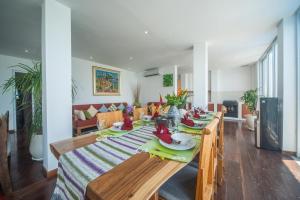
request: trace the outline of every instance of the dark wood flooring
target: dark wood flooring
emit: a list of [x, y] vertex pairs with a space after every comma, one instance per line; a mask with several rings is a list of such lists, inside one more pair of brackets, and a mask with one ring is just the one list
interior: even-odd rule
[[29, 152], [29, 148], [27, 140], [27, 136], [24, 131], [20, 131], [17, 136], [12, 138], [12, 150], [10, 158], [10, 172], [13, 186], [13, 190], [18, 190], [44, 179], [43, 173], [42, 169], [43, 165], [42, 161], [33, 161]]
[[[221, 200], [269, 200], [277, 200], [288, 199], [286, 200], [300, 199], [300, 168], [292, 158], [285, 154], [254, 148], [254, 136], [252, 132], [247, 130], [241, 122], [231, 122], [227, 121], [225, 124], [225, 181], [223, 186], [219, 187], [216, 199]], [[14, 193], [14, 199], [33, 200], [46, 200], [50, 198], [55, 185], [56, 178], [49, 179], [39, 178], [40, 180], [31, 185], [25, 187]], [[23, 181], [20, 179], [26, 179], [26, 177], [19, 176], [19, 186]], [[26, 171], [30, 172], [30, 169], [26, 169], [26, 166], [23, 166]]]

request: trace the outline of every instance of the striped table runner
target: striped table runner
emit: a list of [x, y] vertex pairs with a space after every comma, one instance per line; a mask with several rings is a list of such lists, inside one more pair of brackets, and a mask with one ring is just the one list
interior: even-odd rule
[[89, 182], [93, 180], [129, 158], [138, 152], [137, 150], [139, 147], [155, 137], [152, 133], [154, 131], [154, 127], [143, 127], [120, 137], [116, 137], [106, 138], [99, 142], [80, 148], [74, 150], [64, 154], [60, 157], [58, 165], [57, 181], [55, 189], [51, 199], [54, 200], [69, 200], [73, 199], [78, 200], [84, 200], [86, 188]]

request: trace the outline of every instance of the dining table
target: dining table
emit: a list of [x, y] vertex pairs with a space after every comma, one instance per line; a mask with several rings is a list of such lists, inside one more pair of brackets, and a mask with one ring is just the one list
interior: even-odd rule
[[[151, 153], [143, 151], [139, 151], [139, 147], [155, 137], [152, 132], [156, 129], [153, 125], [143, 125], [129, 133], [116, 137], [108, 137], [98, 140], [99, 135], [95, 132], [56, 142], [50, 144], [50, 148], [55, 157], [59, 160], [57, 176], [58, 180], [53, 196], [54, 196], [57, 190], [65, 195], [62, 199], [68, 199], [68, 194], [74, 199], [102, 200], [119, 199], [135, 199], [139, 200], [148, 199], [158, 199], [158, 192], [160, 187], [171, 177], [188, 164], [188, 162], [182, 162], [177, 160], [165, 159], [159, 156], [155, 156]], [[72, 188], [61, 188], [58, 182], [64, 184], [69, 181]], [[199, 144], [192, 153], [194, 157], [199, 151]], [[222, 116], [220, 112], [214, 114], [213, 118]], [[72, 159], [82, 161], [79, 163], [72, 162]], [[75, 190], [83, 196], [77, 196]], [[91, 158], [87, 159], [90, 154]], [[107, 157], [101, 156], [105, 154]], [[211, 122], [207, 121], [207, 124]]]

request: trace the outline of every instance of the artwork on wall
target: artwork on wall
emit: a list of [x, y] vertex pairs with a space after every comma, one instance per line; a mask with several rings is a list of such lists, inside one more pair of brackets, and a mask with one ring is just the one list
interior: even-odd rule
[[120, 71], [113, 70], [95, 66], [93, 66], [93, 94], [95, 95], [108, 96], [116, 96], [120, 95]]
[[173, 85], [173, 74], [164, 74], [163, 77], [163, 87], [172, 87]]

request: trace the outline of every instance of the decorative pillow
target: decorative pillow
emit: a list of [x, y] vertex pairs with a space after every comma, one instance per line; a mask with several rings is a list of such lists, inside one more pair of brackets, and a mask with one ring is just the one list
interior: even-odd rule
[[118, 106], [118, 110], [119, 110], [123, 111], [125, 108], [124, 104], [122, 103]]
[[117, 109], [117, 107], [113, 104], [107, 109], [111, 112], [118, 110]]
[[98, 110], [94, 108], [95, 107], [91, 105], [87, 111], [90, 115], [92, 119], [98, 112]]
[[88, 111], [86, 110], [87, 111], [83, 111], [86, 119], [91, 119], [92, 117]]
[[106, 106], [104, 105], [102, 105], [100, 109], [98, 111], [101, 113], [108, 112], [108, 110]]
[[155, 108], [155, 107], [153, 103], [149, 105], [148, 108], [150, 113], [152, 113], [154, 108]]
[[78, 117], [78, 119], [82, 120], [86, 120], [86, 118], [84, 112], [81, 110], [74, 110], [74, 114]]

